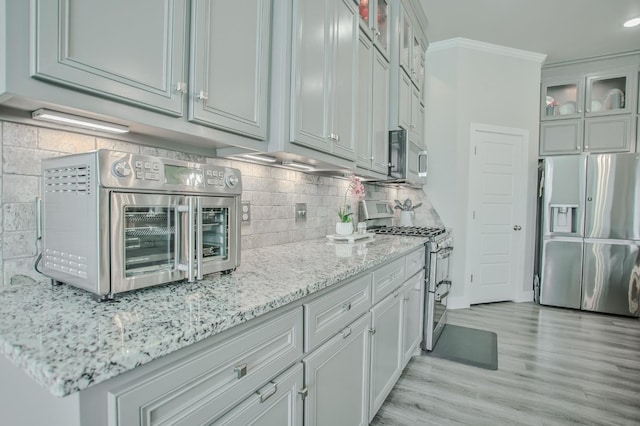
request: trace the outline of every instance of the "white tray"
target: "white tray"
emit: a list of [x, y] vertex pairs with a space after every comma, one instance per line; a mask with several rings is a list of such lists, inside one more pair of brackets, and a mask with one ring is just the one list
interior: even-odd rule
[[376, 233], [369, 232], [362, 234], [355, 233], [347, 235], [342, 235], [334, 234], [325, 236], [330, 240], [337, 241], [345, 241], [349, 243], [353, 243], [356, 241], [367, 239], [373, 239]]

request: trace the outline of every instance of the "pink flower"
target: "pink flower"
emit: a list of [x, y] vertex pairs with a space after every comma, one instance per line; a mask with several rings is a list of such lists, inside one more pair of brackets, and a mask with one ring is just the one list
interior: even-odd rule
[[350, 178], [350, 182], [345, 192], [344, 200], [343, 205], [338, 210], [338, 215], [342, 223], [343, 222], [352, 222], [351, 214], [353, 213], [349, 211], [347, 204], [347, 196], [350, 195], [355, 201], [359, 201], [364, 200], [365, 196], [365, 189], [361, 179], [353, 175]]

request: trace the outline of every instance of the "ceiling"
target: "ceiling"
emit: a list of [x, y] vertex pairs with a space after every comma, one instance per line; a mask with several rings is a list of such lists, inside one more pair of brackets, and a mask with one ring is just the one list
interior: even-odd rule
[[640, 0], [420, 0], [428, 19], [427, 36], [429, 43], [460, 37], [548, 55], [546, 64], [640, 50], [640, 26], [625, 29], [622, 25], [624, 21], [640, 16]]

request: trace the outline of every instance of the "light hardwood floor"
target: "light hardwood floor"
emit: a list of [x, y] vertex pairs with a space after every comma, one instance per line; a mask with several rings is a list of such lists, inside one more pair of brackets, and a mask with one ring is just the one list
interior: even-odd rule
[[498, 371], [490, 371], [424, 355], [413, 357], [371, 425], [640, 425], [640, 320], [608, 315], [540, 306], [532, 303], [514, 303], [506, 302], [473, 306], [469, 309], [449, 310], [447, 323], [497, 332], [498, 339]]

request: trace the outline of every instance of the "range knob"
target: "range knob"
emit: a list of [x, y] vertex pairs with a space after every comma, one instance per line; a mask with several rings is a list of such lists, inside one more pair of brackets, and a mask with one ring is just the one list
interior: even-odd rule
[[113, 163], [112, 170], [115, 176], [120, 177], [126, 177], [130, 175], [131, 175], [132, 171], [130, 166], [128, 162], [123, 160], [121, 160]]
[[233, 175], [228, 175], [226, 178], [226, 182], [227, 186], [231, 188], [235, 187], [238, 183], [239, 182], [239, 178], [235, 175], [231, 174]]

